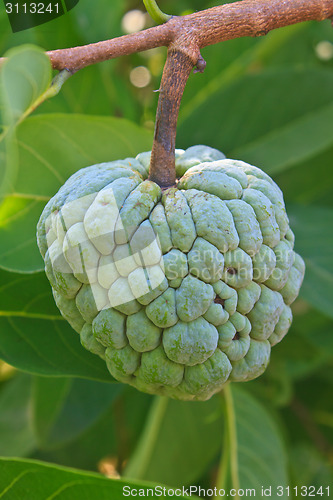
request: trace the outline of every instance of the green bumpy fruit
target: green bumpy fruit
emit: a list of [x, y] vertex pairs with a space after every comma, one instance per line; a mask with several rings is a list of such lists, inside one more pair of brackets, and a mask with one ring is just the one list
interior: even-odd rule
[[82, 345], [105, 360], [112, 377], [142, 391], [184, 400], [206, 400], [230, 381], [246, 381], [258, 377], [267, 367], [272, 346], [281, 341], [291, 325], [292, 317], [290, 306], [297, 296], [304, 276], [304, 261], [293, 251], [294, 236], [290, 228], [281, 191], [268, 175], [259, 169], [241, 161], [227, 159], [217, 150], [204, 146], [195, 146], [185, 150], [176, 150], [177, 187], [162, 191], [158, 185], [148, 180], [150, 153], [142, 153], [133, 158], [90, 166], [75, 173], [46, 205], [38, 224], [38, 243], [56, 302], [63, 316], [80, 335]]

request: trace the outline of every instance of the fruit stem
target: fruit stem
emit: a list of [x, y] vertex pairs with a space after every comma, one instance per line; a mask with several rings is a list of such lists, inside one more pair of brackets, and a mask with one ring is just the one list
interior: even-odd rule
[[154, 138], [151, 157], [149, 179], [153, 181], [163, 188], [174, 186], [176, 182], [175, 157], [175, 147], [177, 123], [180, 104], [186, 83], [193, 68], [201, 59], [199, 48], [193, 44], [182, 45], [181, 41], [179, 40], [169, 46], [167, 58], [162, 77], [159, 93], [159, 98], [156, 117]]
[[161, 10], [157, 5], [155, 0], [143, 0], [143, 2], [147, 10], [147, 11], [153, 20], [158, 24], [162, 24], [168, 21], [172, 16], [168, 15], [161, 11]]
[[137, 446], [128, 463], [123, 474], [124, 478], [144, 479], [152, 459], [162, 425], [167, 409], [169, 401], [167, 397], [157, 396], [154, 399], [149, 411], [145, 426]]
[[[240, 490], [239, 474], [238, 465], [238, 440], [236, 422], [236, 418], [234, 402], [233, 394], [231, 388], [232, 386], [229, 382], [225, 387], [223, 392], [225, 399], [226, 407], [227, 427], [228, 425], [229, 442], [230, 464], [232, 485], [236, 492]], [[238, 500], [239, 500], [238, 492], [236, 498]]]

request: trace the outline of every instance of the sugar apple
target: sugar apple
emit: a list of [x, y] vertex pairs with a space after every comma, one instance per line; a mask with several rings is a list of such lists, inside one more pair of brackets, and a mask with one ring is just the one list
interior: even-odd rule
[[135, 386], [142, 391], [183, 400], [207, 400], [227, 382], [251, 380], [264, 372], [269, 361], [271, 348], [285, 336], [292, 322], [291, 303], [296, 299], [303, 279], [305, 266], [301, 257], [293, 251], [294, 236], [290, 228], [281, 191], [272, 179], [261, 170], [241, 161], [226, 159], [221, 152], [206, 146], [195, 146], [185, 150], [176, 150], [177, 186], [162, 191], [156, 183], [147, 180], [151, 152], [140, 153], [137, 157], [90, 166], [75, 173], [46, 205], [37, 227], [38, 246], [45, 261], [46, 274], [51, 284], [55, 301], [62, 315], [79, 334], [82, 345], [105, 360], [109, 371], [116, 380]]

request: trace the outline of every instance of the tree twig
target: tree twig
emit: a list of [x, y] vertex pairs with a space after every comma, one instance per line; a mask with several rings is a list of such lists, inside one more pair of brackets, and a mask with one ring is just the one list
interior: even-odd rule
[[53, 68], [59, 70], [66, 69], [75, 71], [89, 65], [121, 56], [143, 51], [160, 46], [168, 46], [186, 31], [191, 41], [195, 40], [200, 48], [227, 40], [247, 36], [253, 37], [267, 34], [270, 30], [289, 25], [311, 20], [319, 21], [333, 17], [333, 0], [245, 0], [223, 5], [181, 17], [173, 17], [167, 23], [136, 33], [109, 40], [73, 48], [55, 50], [47, 52], [50, 58]]
[[160, 92], [155, 124], [155, 131], [151, 159], [149, 179], [157, 183], [162, 187], [169, 187], [175, 185], [176, 180], [175, 165], [175, 146], [178, 114], [181, 100], [185, 86], [193, 68], [197, 63], [200, 56], [199, 48], [194, 44], [183, 45], [179, 42], [175, 45], [171, 45], [168, 50], [167, 60], [164, 69], [159, 92]]

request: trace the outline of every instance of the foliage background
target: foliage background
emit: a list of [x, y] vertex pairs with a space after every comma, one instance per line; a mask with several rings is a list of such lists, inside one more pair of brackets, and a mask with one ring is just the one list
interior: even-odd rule
[[[82, 349], [72, 329], [62, 320], [52, 298], [35, 241], [35, 226], [45, 202], [75, 170], [91, 164], [134, 155], [150, 148], [159, 83], [166, 50], [162, 48], [86, 68], [70, 78], [57, 97], [49, 100], [14, 128], [30, 101], [48, 87], [51, 72], [41, 53], [31, 51], [16, 57], [23, 70], [14, 65], [2, 77], [11, 90], [5, 97], [2, 90], [0, 150], [0, 359], [0, 456], [0, 497], [24, 500], [28, 487], [34, 487], [36, 500], [55, 494], [60, 498], [92, 498], [121, 498], [122, 482], [104, 479], [85, 471], [102, 472], [112, 477], [118, 471], [125, 481], [133, 477], [135, 485], [147, 485], [147, 481], [175, 486], [190, 485], [253, 488], [265, 486], [333, 486], [333, 256], [333, 32], [329, 21], [286, 27], [259, 39], [238, 39], [202, 50], [207, 66], [204, 75], [192, 75], [186, 88], [180, 112], [177, 146], [183, 148], [199, 143], [218, 148], [228, 156], [251, 162], [269, 173], [283, 189], [292, 227], [296, 235], [296, 249], [306, 260], [307, 272], [301, 295], [293, 307], [294, 321], [288, 336], [273, 349], [271, 362], [265, 374], [255, 382], [233, 385], [228, 398], [218, 394], [206, 403], [185, 403], [151, 397], [119, 384], [112, 384], [103, 363]], [[67, 15], [34, 29], [12, 34], [2, 4], [0, 8], [0, 54], [28, 42], [47, 50], [85, 44], [123, 34], [122, 18], [130, 9], [143, 9], [140, 0], [83, 0]], [[180, 14], [216, 4], [197, 0], [160, 0], [160, 7], [169, 13]], [[130, 84], [130, 71], [140, 65], [150, 70], [151, 82], [142, 89]], [[82, 469], [82, 473], [64, 470], [59, 465]], [[30, 459], [58, 465], [52, 468]]]

